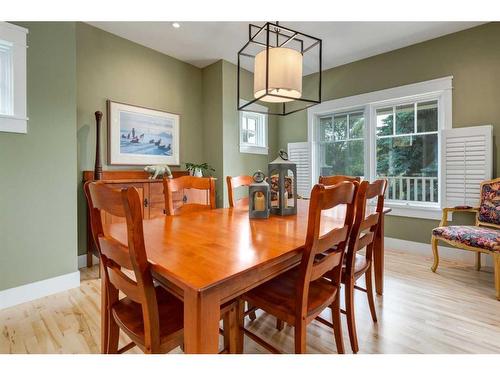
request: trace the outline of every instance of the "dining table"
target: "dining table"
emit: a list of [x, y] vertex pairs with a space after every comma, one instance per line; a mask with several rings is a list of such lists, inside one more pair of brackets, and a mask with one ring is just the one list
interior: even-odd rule
[[[297, 204], [297, 214], [286, 216], [271, 215], [268, 219], [250, 219], [248, 209], [236, 208], [221, 208], [195, 212], [177, 216], [166, 216], [142, 221], [146, 251], [154, 279], [184, 301], [184, 352], [189, 353], [218, 353], [220, 306], [299, 264], [307, 230], [308, 200], [298, 199]], [[374, 251], [374, 274], [377, 295], [383, 294], [384, 254], [384, 215], [381, 215], [379, 228], [375, 236]], [[322, 212], [321, 227], [322, 234], [343, 224], [345, 217], [345, 206], [339, 206]], [[123, 244], [127, 244], [127, 230], [125, 222], [105, 225], [105, 231]], [[367, 215], [374, 212], [375, 207], [368, 206]], [[384, 213], [391, 211], [384, 208]]]

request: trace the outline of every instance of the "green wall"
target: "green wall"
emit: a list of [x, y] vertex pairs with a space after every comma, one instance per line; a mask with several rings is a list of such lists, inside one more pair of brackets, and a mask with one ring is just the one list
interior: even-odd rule
[[[226, 61], [223, 61], [223, 144], [224, 176], [252, 175], [259, 169], [267, 174], [267, 167], [268, 163], [277, 157], [278, 135], [278, 121], [276, 116], [268, 116], [268, 155], [264, 155], [244, 153], [240, 153], [239, 148], [239, 112], [237, 109], [237, 66]], [[242, 75], [242, 79], [253, 82], [253, 75]], [[228, 205], [227, 194], [227, 187], [225, 183], [225, 198], [224, 202]]]
[[201, 69], [86, 24], [77, 22], [76, 27], [77, 62], [77, 118], [78, 140], [78, 170], [77, 174], [78, 186], [78, 244], [79, 254], [84, 254], [86, 247], [86, 222], [85, 199], [81, 188], [82, 170], [93, 170], [95, 159], [95, 123], [94, 112], [98, 110], [103, 112], [102, 144], [101, 151], [104, 169], [143, 169], [139, 166], [116, 167], [107, 165], [106, 99], [172, 112], [180, 115], [180, 159], [182, 170], [185, 162], [202, 162], [204, 142], [203, 135], [202, 100], [202, 74]]
[[[214, 175], [217, 179], [217, 205], [220, 207], [228, 205], [228, 198], [227, 185], [225, 180], [226, 176], [251, 175], [259, 169], [266, 172], [268, 162], [276, 157], [278, 140], [278, 123], [276, 117], [269, 116], [268, 123], [268, 143], [269, 151], [267, 155], [240, 153], [239, 148], [239, 112], [237, 108], [237, 66], [226, 61], [221, 60], [203, 69], [203, 108], [204, 130], [204, 159], [216, 169]], [[248, 74], [241, 76], [247, 84], [253, 78]]]
[[216, 187], [216, 200], [219, 207], [223, 205], [224, 198], [223, 189], [224, 184], [223, 163], [223, 146], [222, 142], [223, 134], [223, 92], [222, 81], [223, 77], [222, 64], [222, 60], [202, 69], [203, 105], [202, 111], [203, 117], [203, 126], [204, 154], [204, 161], [211, 165], [215, 170], [213, 176], [217, 178]]
[[77, 271], [76, 197], [77, 193], [76, 174], [76, 114], [75, 23], [53, 22], [16, 23], [28, 29], [27, 74], [28, 134], [0, 133], [0, 169], [2, 176], [0, 187], [0, 290], [5, 289]]
[[[494, 125], [495, 156], [495, 176], [500, 175], [500, 155], [497, 151], [500, 145], [500, 23], [495, 22], [407, 47], [327, 70], [323, 75], [323, 89], [322, 93], [324, 101], [408, 84], [446, 76], [453, 75], [453, 127], [463, 127], [490, 124]], [[387, 219], [386, 236], [420, 242], [429, 242], [431, 229], [437, 225], [437, 221], [392, 216]], [[307, 112], [304, 111], [279, 119], [279, 146], [285, 148], [288, 142], [299, 142], [307, 140]]]

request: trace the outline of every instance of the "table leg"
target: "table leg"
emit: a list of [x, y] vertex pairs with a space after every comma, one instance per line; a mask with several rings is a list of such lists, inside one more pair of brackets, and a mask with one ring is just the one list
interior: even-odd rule
[[384, 270], [384, 217], [383, 213], [380, 217], [380, 222], [376, 234], [374, 244], [374, 263], [375, 285], [376, 292], [379, 296], [383, 294]]
[[209, 291], [207, 292], [200, 292], [189, 290], [184, 291], [184, 349], [185, 353], [196, 354], [211, 354], [218, 353], [219, 332], [220, 310], [220, 299], [217, 293]]

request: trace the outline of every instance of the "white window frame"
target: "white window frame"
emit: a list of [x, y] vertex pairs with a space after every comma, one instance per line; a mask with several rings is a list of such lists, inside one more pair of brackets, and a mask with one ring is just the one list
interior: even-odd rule
[[364, 156], [365, 166], [365, 178], [372, 181], [376, 178], [376, 109], [417, 101], [438, 100], [438, 182], [439, 186], [438, 193], [438, 205], [427, 202], [401, 202], [386, 200], [386, 206], [392, 208], [392, 215], [433, 219], [440, 219], [443, 200], [443, 188], [441, 168], [442, 161], [441, 152], [441, 130], [452, 128], [452, 83], [453, 75], [441, 78], [377, 91], [323, 102], [308, 109], [308, 141], [312, 144], [311, 167], [311, 177], [313, 186], [319, 179], [318, 150], [317, 142], [319, 127], [319, 118], [334, 113], [348, 112], [355, 110], [364, 109], [365, 119], [365, 152]]
[[12, 49], [11, 71], [9, 75], [11, 88], [12, 87], [10, 109], [9, 113], [0, 113], [0, 132], [27, 133], [27, 107], [26, 103], [27, 99], [26, 78], [26, 52], [27, 48], [26, 39], [29, 30], [22, 27], [5, 22], [0, 22], [0, 41], [10, 46]]
[[[253, 104], [252, 108], [263, 113], [250, 112], [244, 111], [239, 111], [239, 145], [240, 153], [259, 154], [268, 155], [268, 115], [264, 113], [268, 113], [268, 108], [257, 104]], [[243, 142], [243, 133], [242, 128], [245, 115], [257, 118], [259, 120], [256, 124], [256, 139], [258, 140], [258, 144], [252, 144]]]

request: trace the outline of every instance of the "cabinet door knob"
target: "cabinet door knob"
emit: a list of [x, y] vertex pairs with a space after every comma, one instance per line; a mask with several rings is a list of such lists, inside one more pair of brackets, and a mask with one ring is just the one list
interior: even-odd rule
[[144, 200], [144, 207], [148, 207], [148, 200], [146, 197]]

